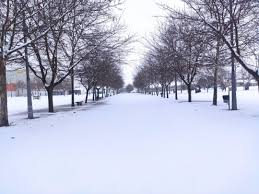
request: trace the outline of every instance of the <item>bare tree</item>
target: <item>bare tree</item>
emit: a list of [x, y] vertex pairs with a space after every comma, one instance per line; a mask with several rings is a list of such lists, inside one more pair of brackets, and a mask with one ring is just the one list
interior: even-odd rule
[[203, 26], [191, 22], [183, 18], [180, 20], [174, 20], [174, 17], [170, 17], [164, 29], [160, 30], [157, 40], [154, 41], [146, 58], [145, 65], [139, 72], [135, 78], [135, 82], [134, 83], [135, 87], [144, 90], [155, 82], [151, 77], [156, 76], [156, 80], [161, 85], [162, 95], [164, 98], [166, 93], [169, 98], [169, 87], [174, 80], [175, 84], [175, 98], [178, 99], [177, 92], [177, 83], [178, 77], [184, 82], [188, 91], [188, 101], [192, 102], [192, 88], [197, 74], [200, 69], [204, 67], [205, 52], [207, 48], [208, 37], [203, 29]]
[[[259, 2], [256, 0], [227, 0], [217, 1], [195, 0], [184, 0], [191, 10], [193, 11], [194, 15], [190, 15], [184, 14], [178, 12], [178, 16], [187, 18], [192, 21], [197, 21], [203, 24], [215, 33], [222, 41], [226, 45], [229, 50], [231, 54], [232, 62], [231, 60], [232, 72], [232, 110], [237, 110], [236, 89], [236, 68], [235, 61], [236, 61], [259, 82], [259, 77], [258, 70], [256, 66], [248, 63], [251, 56], [251, 52], [257, 47], [258, 49], [258, 35], [259, 33], [257, 29], [258, 24]], [[221, 26], [222, 28], [217, 27]]]
[[[61, 2], [53, 1], [47, 12], [41, 12], [42, 16], [37, 19], [44, 23], [51, 23], [68, 11], [70, 10], [57, 25], [51, 27], [48, 34], [41, 39], [31, 44], [34, 64], [31, 63], [30, 67], [33, 72], [43, 83], [48, 94], [49, 112], [54, 112], [53, 97], [53, 91], [55, 87], [61, 83], [70, 75], [72, 75], [72, 81], [74, 74], [74, 68], [82, 61], [99, 45], [103, 44], [108, 39], [116, 34], [115, 30], [108, 28], [100, 28], [100, 23], [103, 24], [105, 15], [103, 15], [102, 9], [109, 9], [108, 5], [113, 5], [111, 1], [105, 1], [100, 2], [92, 1], [83, 1], [84, 3], [78, 0], [70, 1], [69, 0]], [[32, 38], [41, 32], [36, 31], [30, 38]], [[58, 9], [58, 14], [54, 14], [56, 9], [60, 7], [64, 9]], [[96, 17], [102, 18], [100, 22]], [[100, 4], [103, 2], [105, 5]], [[97, 24], [94, 22], [98, 21]]]
[[75, 6], [73, 10], [70, 15], [72, 19], [69, 21], [65, 30], [65, 36], [67, 40], [63, 47], [62, 47], [69, 64], [71, 68], [71, 90], [72, 92], [71, 105], [74, 106], [74, 67], [79, 61], [84, 59], [88, 53], [84, 51], [82, 55], [82, 51], [86, 49], [86, 40], [93, 42], [91, 39], [100, 39], [113, 34], [117, 30], [113, 29], [113, 30], [109, 29], [109, 33], [107, 30], [95, 30], [98, 28], [102, 28], [101, 26], [108, 23], [112, 17], [115, 22], [116, 18], [113, 12], [113, 8], [117, 8], [121, 3], [121, 1], [108, 0], [100, 1], [93, 1], [85, 0], [80, 2], [80, 6]]
[[[16, 57], [17, 52], [21, 51], [21, 49], [31, 44], [41, 38], [49, 32], [50, 28], [49, 23], [46, 25], [40, 22], [35, 25], [31, 25], [27, 33], [29, 34], [33, 32], [38, 28], [41, 28], [41, 33], [39, 33], [31, 39], [25, 42], [22, 35], [24, 17], [28, 23], [32, 24], [34, 20], [33, 19], [36, 15], [40, 14], [40, 11], [45, 10], [47, 6], [51, 2], [42, 0], [37, 1], [25, 0], [5, 0], [0, 2], [0, 10], [1, 8], [0, 17], [1, 20], [0, 25], [0, 62], [0, 122], [0, 126], [4, 126], [8, 125], [7, 97], [6, 84], [6, 64], [11, 61]], [[56, 25], [64, 16], [63, 15], [50, 25]]]
[[191, 102], [192, 100], [192, 85], [199, 69], [200, 68], [202, 67], [204, 58], [204, 53], [206, 49], [207, 44], [206, 43], [206, 36], [203, 31], [202, 31], [200, 26], [195, 26], [187, 21], [183, 21], [178, 27], [178, 33], [179, 39], [177, 45], [177, 53], [176, 58], [177, 56], [178, 60], [175, 67], [176, 71], [180, 78], [186, 86], [188, 91], [188, 101]]

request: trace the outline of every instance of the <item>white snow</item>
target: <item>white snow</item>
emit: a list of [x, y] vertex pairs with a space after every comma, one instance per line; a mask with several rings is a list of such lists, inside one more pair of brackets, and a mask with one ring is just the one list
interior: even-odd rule
[[50, 116], [45, 116], [31, 121], [27, 120], [18, 120], [14, 126], [0, 129], [0, 194], [7, 194], [162, 194], [259, 194], [259, 123], [259, 97], [258, 92], [255, 88], [254, 91], [239, 91], [239, 101], [241, 110], [233, 112], [227, 110], [227, 105], [220, 103], [218, 107], [211, 106], [211, 91], [208, 93], [194, 94], [194, 103], [186, 103], [186, 93], [180, 94], [179, 102], [154, 96], [135, 94], [123, 94], [108, 98], [95, 104], [84, 106], [69, 112], [60, 112]]
[[[27, 98], [25, 97], [8, 97], [8, 110], [10, 115], [12, 115], [27, 111]], [[35, 99], [34, 101], [33, 99], [33, 106], [34, 110], [36, 110], [47, 109], [48, 105], [48, 97], [46, 96], [42, 96], [41, 95], [40, 100]], [[71, 102], [71, 95], [62, 96], [53, 96], [54, 106], [69, 105]], [[75, 95], [75, 101], [84, 101], [85, 97], [85, 95]], [[91, 99], [91, 96], [89, 96], [89, 99]]]

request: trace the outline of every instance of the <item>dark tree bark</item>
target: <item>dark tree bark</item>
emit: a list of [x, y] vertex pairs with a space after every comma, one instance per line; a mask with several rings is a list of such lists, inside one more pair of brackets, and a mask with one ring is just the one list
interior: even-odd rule
[[93, 101], [96, 101], [97, 99], [96, 91], [96, 87], [94, 87], [93, 90]]
[[102, 88], [102, 100], [104, 97], [104, 88]]
[[6, 71], [5, 60], [2, 58], [0, 58], [0, 107], [1, 111], [0, 112], [0, 127], [3, 126], [7, 126], [9, 125], [8, 118], [7, 98], [6, 78]]
[[177, 79], [177, 75], [175, 75], [175, 100], [178, 100], [178, 92]]
[[187, 84], [188, 96], [188, 102], [192, 102], [192, 91], [191, 87], [192, 87], [190, 83], [188, 86]]
[[54, 113], [54, 109], [53, 96], [53, 92], [54, 88], [52, 87], [46, 87], [46, 89], [48, 96], [48, 106], [49, 112]]
[[[214, 84], [213, 89], [213, 105], [217, 106], [217, 102], [218, 90], [218, 69], [219, 68], [215, 67], [214, 74], [214, 78], [213, 83], [214, 81], [213, 86]], [[208, 90], [207, 91], [208, 93]]]
[[98, 101], [100, 98], [100, 93], [99, 92], [100, 88], [96, 88], [95, 92], [96, 90], [96, 100]]
[[181, 79], [181, 94], [183, 91], [183, 83]]
[[71, 71], [71, 106], [74, 107], [75, 105], [75, 99], [74, 84], [74, 68], [72, 68]]
[[220, 50], [220, 46], [219, 44], [220, 40], [218, 37], [217, 41], [216, 56], [215, 62], [214, 73], [213, 88], [214, 92], [213, 90], [213, 105], [216, 106], [217, 106], [218, 89], [218, 72], [219, 60]]
[[169, 86], [166, 86], [166, 97], [169, 98]]
[[86, 103], [87, 105], [88, 101], [89, 89], [86, 89], [85, 104]]

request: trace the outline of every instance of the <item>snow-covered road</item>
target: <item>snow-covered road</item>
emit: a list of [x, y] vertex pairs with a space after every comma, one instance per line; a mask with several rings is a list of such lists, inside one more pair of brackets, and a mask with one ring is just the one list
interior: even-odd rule
[[223, 106], [213, 108], [208, 102], [186, 103], [178, 103], [171, 99], [162, 99], [158, 97], [135, 94], [123, 94], [103, 100], [89, 107], [83, 107], [74, 111], [59, 113], [30, 121], [26, 120], [19, 121], [15, 126], [0, 129], [0, 194], [154, 194], [259, 194], [259, 126], [258, 121], [259, 115], [244, 114], [242, 111], [232, 112], [224, 110]]

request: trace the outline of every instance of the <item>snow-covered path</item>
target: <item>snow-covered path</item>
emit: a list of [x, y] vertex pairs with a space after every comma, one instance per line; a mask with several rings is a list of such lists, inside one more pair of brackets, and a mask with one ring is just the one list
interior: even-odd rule
[[90, 108], [84, 107], [75, 111], [60, 113], [31, 121], [25, 120], [21, 121], [15, 126], [0, 129], [0, 194], [154, 194], [259, 194], [259, 132], [258, 115], [251, 116], [245, 115], [240, 111], [236, 112], [225, 111], [222, 107], [213, 107], [206, 103], [178, 103], [171, 99], [162, 99], [158, 97], [135, 94], [124, 94], [109, 98]]

